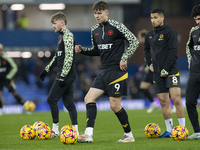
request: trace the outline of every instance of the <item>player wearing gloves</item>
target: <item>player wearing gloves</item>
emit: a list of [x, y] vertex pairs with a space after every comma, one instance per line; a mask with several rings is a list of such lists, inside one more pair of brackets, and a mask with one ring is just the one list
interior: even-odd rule
[[57, 76], [52, 86], [48, 96], [47, 101], [50, 107], [53, 121], [52, 133], [52, 137], [56, 137], [59, 136], [59, 109], [57, 105], [58, 100], [61, 98], [63, 99], [63, 103], [67, 110], [68, 110], [71, 120], [72, 124], [76, 129], [78, 134], [77, 113], [74, 103], [73, 96], [73, 83], [76, 77], [75, 62], [75, 54], [74, 52], [75, 42], [73, 34], [69, 31], [66, 27], [67, 22], [66, 17], [62, 12], [58, 12], [51, 17], [51, 22], [55, 31], [56, 32], [60, 33], [60, 35], [58, 41], [58, 47], [56, 52], [55, 55], [50, 62], [45, 68], [43, 72], [41, 73], [40, 78], [43, 81], [50, 70], [52, 70], [56, 65], [57, 69]]
[[164, 11], [161, 9], [154, 9], [151, 13], [151, 19], [152, 25], [154, 29], [147, 33], [145, 40], [145, 44], [144, 48], [145, 56], [148, 65], [153, 73], [153, 79], [155, 91], [160, 102], [167, 130], [164, 134], [159, 137], [171, 137], [171, 132], [173, 128], [172, 113], [169, 101], [169, 95], [176, 108], [176, 113], [178, 118], [179, 124], [185, 126], [184, 108], [181, 99], [180, 76], [179, 77], [178, 67], [176, 62], [177, 56], [177, 48], [178, 46], [177, 33], [170, 27], [164, 22]]

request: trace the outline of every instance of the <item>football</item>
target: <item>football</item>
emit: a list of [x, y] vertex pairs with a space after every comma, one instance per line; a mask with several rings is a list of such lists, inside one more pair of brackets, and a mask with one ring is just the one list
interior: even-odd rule
[[33, 125], [34, 129], [36, 130], [42, 126], [50, 126], [48, 124], [42, 121], [36, 121]]
[[179, 126], [174, 127], [172, 131], [172, 138], [177, 141], [179, 141], [186, 140], [189, 134], [188, 129], [185, 127], [181, 125], [177, 125]]
[[158, 138], [160, 136], [161, 130], [158, 124], [154, 123], [149, 123], [149, 125], [148, 123], [144, 129], [144, 133], [147, 138]]
[[35, 110], [36, 106], [34, 102], [30, 101], [26, 101], [24, 104], [24, 109], [27, 111], [31, 112]]
[[77, 138], [78, 138], [76, 130], [74, 126], [70, 125], [66, 125], [62, 127], [60, 133], [60, 141], [64, 144], [75, 144], [77, 142]]
[[51, 138], [52, 131], [50, 127], [46, 125], [43, 125], [39, 127], [36, 131], [36, 137], [40, 140], [46, 140], [50, 138]]
[[27, 140], [31, 140], [35, 138], [36, 134], [36, 132], [33, 126], [31, 125], [25, 125], [21, 128], [20, 133], [20, 135], [22, 139]]

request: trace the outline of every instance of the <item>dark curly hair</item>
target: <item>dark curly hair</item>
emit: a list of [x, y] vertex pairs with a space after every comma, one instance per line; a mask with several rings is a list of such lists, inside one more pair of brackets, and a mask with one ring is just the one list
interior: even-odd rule
[[200, 4], [196, 5], [195, 5], [192, 10], [191, 15], [192, 17], [196, 17], [196, 16], [200, 15]]

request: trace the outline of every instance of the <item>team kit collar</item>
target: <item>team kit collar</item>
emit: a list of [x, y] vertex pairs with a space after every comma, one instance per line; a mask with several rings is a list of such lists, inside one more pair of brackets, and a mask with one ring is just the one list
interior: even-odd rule
[[166, 29], [167, 24], [165, 22], [162, 26], [156, 27], [153, 29], [156, 31], [160, 31], [164, 29], [165, 27]]

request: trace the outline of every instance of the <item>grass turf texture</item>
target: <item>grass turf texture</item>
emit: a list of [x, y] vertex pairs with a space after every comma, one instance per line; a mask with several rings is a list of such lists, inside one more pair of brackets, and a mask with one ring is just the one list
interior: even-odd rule
[[[144, 127], [149, 123], [155, 122], [160, 126], [161, 130], [161, 135], [166, 129], [164, 121], [161, 110], [157, 108], [153, 113], [149, 114], [146, 113], [146, 110], [127, 110], [128, 116], [129, 114], [129, 119], [134, 136], [136, 140], [134, 143], [115, 143], [119, 139], [123, 137], [123, 131], [121, 126], [119, 123], [117, 118], [112, 111], [98, 111], [95, 125], [94, 134], [94, 143], [77, 143], [73, 145], [65, 145], [61, 142], [59, 138], [55, 138], [46, 140], [39, 140], [36, 138], [33, 140], [23, 140], [20, 136], [20, 130], [23, 125], [30, 124], [32, 125], [35, 121], [43, 121], [47, 123], [52, 127], [51, 117], [50, 112], [35, 112], [30, 115], [24, 114], [6, 115], [0, 116], [0, 149], [44, 149], [48, 150], [52, 149], [56, 150], [63, 149], [70, 149], [77, 150], [75, 149], [88, 150], [130, 150], [161, 150], [170, 150], [168, 149], [177, 150], [194, 150], [200, 148], [200, 140], [175, 141], [171, 138], [165, 138], [149, 139], [145, 137], [144, 132]], [[86, 124], [86, 116], [85, 112], [78, 112], [79, 132], [84, 131]], [[60, 130], [63, 125], [71, 124], [68, 113], [61, 111], [59, 115], [60, 119]], [[191, 135], [193, 132], [192, 127], [186, 113], [186, 125]], [[178, 125], [177, 117], [174, 113], [173, 116], [174, 126]]]

